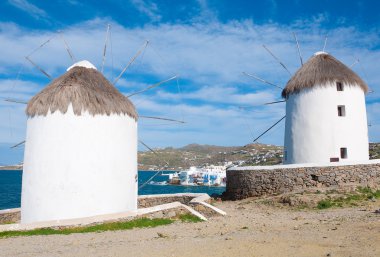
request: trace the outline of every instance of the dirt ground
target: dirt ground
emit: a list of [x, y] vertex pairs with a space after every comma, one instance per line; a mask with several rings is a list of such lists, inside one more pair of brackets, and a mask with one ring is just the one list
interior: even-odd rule
[[346, 256], [358, 257], [380, 256], [380, 215], [373, 212], [380, 207], [380, 201], [370, 202], [358, 207], [339, 208], [324, 210], [298, 210], [294, 208], [273, 206], [257, 202], [251, 199], [241, 201], [234, 201], [219, 202], [214, 205], [228, 212], [228, 216], [211, 218], [208, 222], [192, 223], [185, 223], [177, 222], [173, 224], [161, 227], [110, 232], [79, 234], [23, 237], [0, 239], [0, 256], [131, 256], [135, 257], [142, 256], [250, 256]]

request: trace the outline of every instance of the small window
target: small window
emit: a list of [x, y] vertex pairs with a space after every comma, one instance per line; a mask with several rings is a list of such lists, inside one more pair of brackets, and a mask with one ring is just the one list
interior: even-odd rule
[[340, 148], [340, 153], [341, 159], [347, 159], [347, 148]]
[[345, 107], [344, 105], [339, 105], [338, 108], [338, 116], [342, 117], [346, 116]]
[[342, 83], [340, 82], [336, 82], [337, 90], [338, 91], [344, 91], [344, 88]]
[[284, 160], [287, 161], [287, 150], [285, 150], [284, 153]]
[[339, 162], [339, 158], [335, 157], [331, 157], [330, 160], [330, 162]]

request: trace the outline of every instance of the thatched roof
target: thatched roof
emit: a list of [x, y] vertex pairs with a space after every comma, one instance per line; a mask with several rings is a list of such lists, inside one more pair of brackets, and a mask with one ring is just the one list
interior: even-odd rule
[[288, 82], [286, 86], [282, 92], [282, 97], [286, 98], [290, 94], [296, 93], [303, 89], [310, 88], [317, 86], [326, 86], [332, 83], [340, 82], [346, 85], [355, 86], [360, 86], [366, 94], [368, 91], [368, 87], [366, 83], [354, 72], [349, 68], [341, 62], [332, 56], [328, 54], [323, 52], [319, 52], [313, 56], [296, 72]]
[[28, 116], [32, 116], [41, 115], [46, 116], [50, 110], [52, 114], [56, 111], [63, 113], [67, 112], [69, 104], [72, 104], [73, 110], [76, 115], [81, 115], [82, 112], [87, 111], [92, 115], [100, 114], [103, 115], [110, 115], [111, 113], [128, 115], [136, 120], [138, 116], [134, 106], [130, 100], [123, 95], [99, 72], [95, 69], [78, 66], [74, 66], [69, 68], [67, 72], [53, 81], [46, 87], [29, 101], [27, 107], [26, 112]]

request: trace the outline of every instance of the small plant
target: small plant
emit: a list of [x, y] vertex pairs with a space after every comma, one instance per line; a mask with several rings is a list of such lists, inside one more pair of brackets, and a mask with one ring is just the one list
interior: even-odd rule
[[193, 223], [200, 222], [203, 220], [198, 217], [192, 214], [181, 214], [183, 215], [179, 215], [179, 219], [183, 222], [188, 222]]
[[367, 187], [358, 187], [356, 192], [352, 194], [348, 194], [342, 197], [336, 198], [334, 199], [329, 197], [328, 199], [324, 199], [318, 202], [317, 208], [320, 209], [325, 209], [333, 207], [355, 206], [358, 206], [358, 202], [363, 201], [365, 201], [375, 199], [379, 199], [380, 197], [380, 190], [374, 191], [371, 188]]
[[318, 202], [317, 208], [320, 209], [325, 209], [330, 208], [334, 205], [330, 199], [324, 199], [326, 200], [322, 200]]

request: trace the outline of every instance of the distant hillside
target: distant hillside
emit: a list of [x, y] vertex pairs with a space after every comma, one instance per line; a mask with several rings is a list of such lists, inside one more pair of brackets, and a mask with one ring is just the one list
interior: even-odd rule
[[[282, 161], [283, 151], [283, 147], [274, 145], [256, 144], [251, 144], [244, 146], [235, 146], [229, 147], [208, 145], [191, 144], [181, 148], [175, 148], [171, 147], [154, 149], [158, 155], [158, 156], [149, 151], [139, 152], [138, 154], [139, 170], [161, 170], [165, 169], [174, 170], [185, 169], [191, 166], [201, 166], [214, 164], [215, 165], [225, 162], [231, 161], [235, 164], [242, 166], [255, 165], [271, 165], [280, 164]], [[369, 146], [370, 159], [380, 159], [380, 143], [370, 143]], [[0, 170], [19, 169], [23, 168], [20, 166], [5, 166], [0, 168]], [[165, 167], [165, 162], [169, 162], [169, 167]]]
[[[281, 146], [258, 144], [251, 144], [244, 146], [237, 146], [229, 147], [209, 145], [191, 144], [181, 148], [174, 148], [170, 147], [162, 149], [154, 149], [158, 154], [158, 156], [150, 152], [138, 152], [139, 168], [141, 170], [154, 170], [169, 169], [176, 170], [189, 168], [191, 166], [200, 166], [213, 164], [216, 165], [226, 161], [230, 161], [241, 166], [256, 165], [273, 165], [282, 163], [283, 151], [283, 147]], [[380, 159], [380, 143], [370, 143], [369, 146], [370, 159]], [[165, 167], [165, 161], [169, 163], [169, 168]]]
[[207, 145], [191, 144], [181, 148], [173, 148], [155, 149], [158, 155], [151, 152], [138, 152], [139, 168], [141, 170], [148, 170], [167, 169], [165, 166], [165, 162], [169, 163], [169, 169], [173, 169], [175, 170], [188, 168], [191, 166], [215, 165], [227, 162], [232, 162], [239, 165], [271, 165], [281, 163], [283, 148], [278, 146], [261, 144], [251, 144], [244, 146], [234, 146], [230, 147]]

